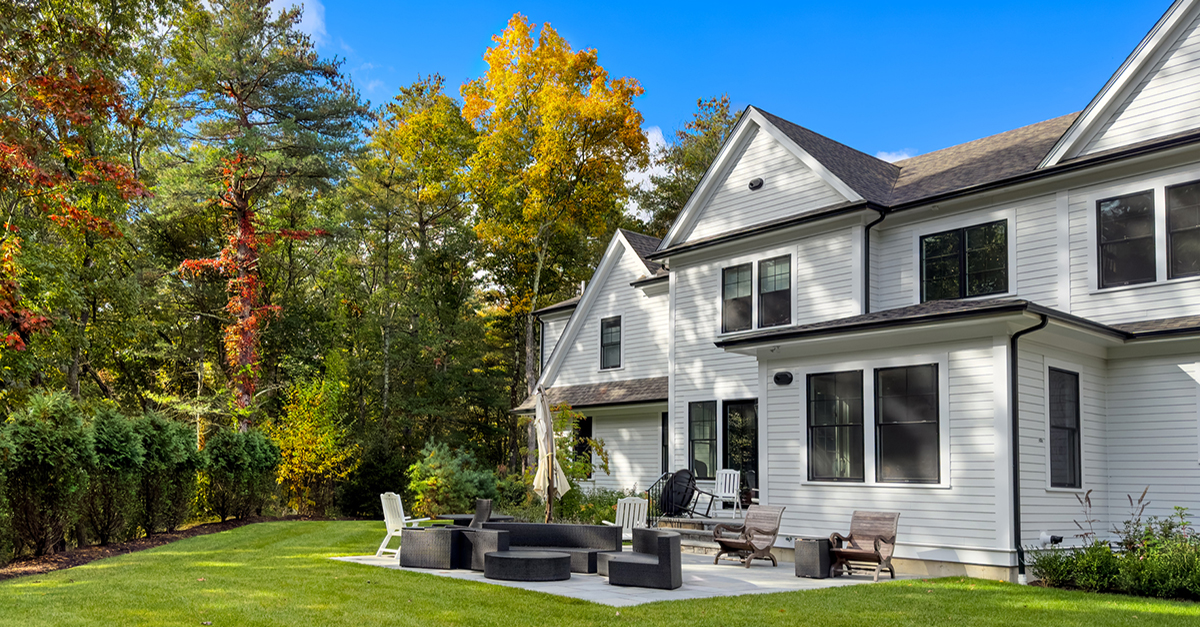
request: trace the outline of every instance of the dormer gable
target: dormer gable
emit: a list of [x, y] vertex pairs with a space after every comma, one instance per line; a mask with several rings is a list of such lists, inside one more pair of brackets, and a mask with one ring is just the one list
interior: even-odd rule
[[898, 171], [895, 167], [753, 107], [748, 107], [663, 241], [659, 248], [695, 241], [829, 206], [886, 197]]
[[1102, 153], [1154, 140], [1200, 130], [1200, 0], [1176, 0], [1044, 159], [1040, 167], [1048, 167], [1074, 158]]

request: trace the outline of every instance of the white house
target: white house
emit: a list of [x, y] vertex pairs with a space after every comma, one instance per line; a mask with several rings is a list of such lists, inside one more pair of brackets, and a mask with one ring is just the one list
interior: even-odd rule
[[545, 343], [542, 385], [592, 418], [590, 427], [611, 454], [611, 474], [596, 473], [595, 484], [643, 490], [664, 470], [689, 467], [703, 480], [720, 468], [737, 467], [763, 503], [786, 506], [782, 536], [823, 536], [846, 529], [854, 509], [900, 511], [897, 565], [911, 572], [1017, 577], [1023, 548], [1038, 545], [1042, 533], [1065, 536], [1069, 545], [1085, 517], [1076, 497], [1091, 491], [1095, 531], [1103, 536], [1128, 513], [1126, 496], [1149, 488], [1149, 514], [1165, 515], [1176, 505], [1200, 510], [1200, 0], [1178, 0], [1083, 111], [895, 163], [887, 163], [750, 106], [664, 240], [618, 232], [581, 298], [541, 310]]

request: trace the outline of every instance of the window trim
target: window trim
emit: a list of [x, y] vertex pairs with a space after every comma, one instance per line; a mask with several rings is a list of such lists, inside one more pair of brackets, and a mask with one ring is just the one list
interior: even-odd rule
[[[755, 328], [760, 329], [788, 326], [793, 324], [793, 315], [795, 307], [795, 288], [794, 271], [791, 254], [783, 254], [770, 257], [762, 258], [755, 262], [754, 295], [756, 302], [755, 321]], [[762, 315], [763, 315], [762, 300], [764, 293], [762, 289], [762, 264], [769, 261], [774, 262], [786, 258], [788, 265], [788, 285], [787, 289], [789, 308], [787, 321], [770, 325], [763, 324]]]
[[[723, 470], [727, 468], [725, 463], [728, 452], [728, 443], [726, 435], [727, 428], [728, 406], [734, 404], [742, 404], [753, 403], [755, 410], [756, 431], [755, 438], [757, 483], [756, 490], [762, 487], [764, 472], [760, 464], [763, 460], [763, 454], [764, 450], [762, 444], [763, 423], [759, 399], [754, 397], [740, 398], [724, 399], [718, 402], [717, 429], [717, 470]], [[715, 479], [715, 472], [712, 478]]]
[[[613, 315], [600, 318], [599, 326], [598, 349], [598, 371], [603, 372], [620, 371], [625, 369], [625, 360], [624, 349], [625, 347], [624, 312], [620, 312]], [[603, 342], [604, 322], [613, 319], [617, 319], [621, 334], [620, 342], [618, 346], [619, 350], [619, 364], [614, 367], [604, 367], [603, 363], [604, 355], [604, 346]]]
[[[762, 329], [777, 329], [796, 324], [797, 318], [797, 287], [796, 246], [789, 246], [784, 248], [776, 248], [727, 260], [717, 268], [715, 281], [716, 287], [717, 329], [716, 337], [733, 336]], [[759, 262], [776, 258], [787, 257], [789, 261], [790, 291], [789, 298], [789, 323], [764, 327], [760, 325]], [[751, 265], [751, 327], [737, 331], [724, 331], [724, 270], [747, 264]]]
[[[1200, 169], [1194, 166], [1164, 175], [1143, 177], [1131, 182], [1091, 188], [1090, 192], [1069, 195], [1069, 206], [1076, 207], [1080, 202], [1086, 205], [1087, 259], [1087, 283], [1089, 296], [1131, 290], [1147, 289], [1166, 284], [1200, 281], [1200, 275], [1168, 279], [1169, 271], [1167, 245], [1158, 245], [1158, 241], [1166, 242], [1166, 188], [1200, 181]], [[1153, 189], [1155, 206], [1156, 280], [1138, 284], [1103, 288], [1099, 287], [1098, 247], [1098, 220], [1096, 208], [1099, 200], [1122, 196]]]
[[[714, 480], [717, 467], [721, 463], [720, 446], [720, 423], [721, 403], [716, 400], [704, 400], [700, 401], [688, 401], [686, 421], [687, 429], [686, 448], [687, 458], [687, 469], [692, 472], [697, 480]], [[708, 469], [712, 476], [703, 477], [697, 476], [694, 467], [695, 456], [693, 446], [692, 429], [692, 405], [713, 404], [714, 410], [713, 438], [700, 441], [711, 441], [713, 448], [713, 468]]]
[[[807, 481], [815, 483], [832, 483], [843, 484], [848, 483], [861, 484], [866, 482], [866, 443], [867, 439], [866, 430], [866, 400], [865, 381], [866, 371], [860, 370], [852, 370], [817, 372], [809, 372], [804, 377], [805, 386], [804, 395], [804, 428], [806, 433], [805, 450], [805, 474]], [[812, 377], [831, 374], [840, 374], [853, 371], [859, 375], [862, 412], [860, 427], [863, 431], [863, 439], [859, 444], [864, 468], [862, 479], [848, 478], [825, 478], [817, 479], [813, 478], [811, 449], [813, 444], [813, 425], [811, 424], [812, 414], [811, 403]]]
[[[1200, 274], [1192, 274], [1178, 277], [1172, 276], [1172, 241], [1173, 231], [1171, 230], [1170, 219], [1169, 192], [1174, 188], [1190, 186], [1200, 186], [1200, 179], [1180, 183], [1164, 185], [1164, 214], [1165, 236], [1166, 255], [1167, 259], [1166, 268], [1166, 280], [1169, 281], [1200, 278]], [[1200, 227], [1194, 227], [1193, 228], [1200, 229]]]
[[[805, 364], [793, 370], [796, 379], [807, 381], [807, 375], [852, 370], [863, 370], [864, 382], [863, 394], [864, 428], [864, 481], [860, 482], [812, 480], [807, 479], [808, 449], [806, 445], [800, 447], [799, 465], [797, 469], [801, 474], [800, 485], [845, 487], [850, 489], [869, 488], [910, 489], [951, 489], [954, 483], [950, 473], [950, 458], [952, 447], [950, 436], [950, 407], [948, 353], [900, 354], [891, 357]], [[875, 459], [877, 448], [875, 428], [866, 428], [867, 416], [873, 423], [875, 414], [874, 369], [937, 364], [938, 397], [939, 483], [906, 483], [882, 482], [877, 480]], [[800, 429], [805, 429], [807, 425], [807, 411], [798, 417]], [[807, 391], [802, 389], [797, 392], [801, 404], [807, 401]]]
[[949, 231], [1003, 220], [1007, 222], [1008, 291], [980, 296], [971, 296], [956, 300], [967, 301], [1012, 297], [1018, 294], [1018, 274], [1016, 270], [1017, 249], [1016, 208], [1012, 203], [1005, 206], [982, 211], [972, 211], [930, 220], [914, 225], [912, 229], [911, 257], [912, 261], [912, 277], [911, 296], [913, 305], [923, 303], [921, 239], [926, 236], [933, 235]]
[[[960, 250], [958, 256], [959, 267], [958, 272], [960, 283], [959, 296], [947, 300], [964, 300], [970, 298], [992, 298], [1012, 292], [1008, 286], [1012, 273], [1011, 257], [1008, 250], [1008, 240], [1010, 232], [1010, 224], [1008, 220], [1003, 218], [995, 220], [990, 220], [921, 235], [918, 238], [919, 267], [916, 276], [919, 283], [920, 302], [928, 302], [924, 292], [926, 269], [924, 250], [924, 241], [929, 238], [954, 233], [959, 234], [959, 240]], [[1004, 290], [982, 294], [971, 295], [967, 294], [969, 270], [967, 266], [968, 257], [967, 242], [967, 230], [1004, 223], [1005, 229], [1005, 266], [1006, 282]]]
[[[1044, 441], [1044, 457], [1045, 491], [1082, 494], [1088, 489], [1088, 465], [1085, 453], [1087, 433], [1085, 403], [1085, 369], [1079, 364], [1046, 357], [1042, 367], [1044, 429], [1042, 437]], [[1080, 450], [1079, 465], [1080, 488], [1054, 486], [1052, 482], [1051, 463], [1050, 390], [1050, 369], [1055, 369], [1072, 373], [1078, 375], [1079, 393], [1079, 423], [1078, 434]]]
[[[1165, 220], [1165, 207], [1160, 208], [1160, 203], [1165, 202], [1165, 186], [1160, 194], [1157, 188], [1152, 187], [1148, 189], [1141, 189], [1137, 191], [1099, 198], [1091, 202], [1089, 209], [1093, 216], [1095, 227], [1095, 235], [1092, 241], [1093, 254], [1096, 261], [1096, 269], [1095, 284], [1098, 290], [1107, 290], [1119, 288], [1129, 288], [1134, 286], [1158, 283], [1163, 270], [1160, 266], [1160, 257], [1165, 256], [1165, 250], [1160, 255], [1159, 242], [1165, 235], [1161, 230], [1159, 225], [1160, 219]], [[1100, 205], [1105, 202], [1148, 194], [1151, 200], [1151, 212], [1152, 232], [1150, 236], [1151, 244], [1151, 249], [1154, 255], [1154, 277], [1149, 280], [1108, 286], [1103, 285], [1103, 272], [1100, 264], [1101, 256], [1101, 248], [1104, 244], [1100, 240]]]

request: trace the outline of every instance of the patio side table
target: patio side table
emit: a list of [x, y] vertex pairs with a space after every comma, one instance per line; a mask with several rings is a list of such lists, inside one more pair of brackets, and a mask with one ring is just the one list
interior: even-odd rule
[[831, 546], [829, 538], [795, 538], [795, 573], [797, 577], [816, 578], [821, 579], [829, 577], [830, 565], [830, 550]]

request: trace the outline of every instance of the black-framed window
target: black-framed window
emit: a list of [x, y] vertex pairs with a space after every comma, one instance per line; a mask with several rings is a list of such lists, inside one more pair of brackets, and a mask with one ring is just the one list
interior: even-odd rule
[[1062, 488], [1078, 488], [1082, 487], [1081, 478], [1080, 399], [1079, 377], [1077, 373], [1050, 367], [1049, 375], [1050, 486]]
[[593, 421], [592, 417], [585, 417], [578, 420], [575, 427], [575, 444], [574, 449], [577, 460], [584, 460], [588, 462], [588, 469], [586, 478], [591, 479], [592, 475], [591, 457], [592, 449], [590, 441], [593, 437]]
[[876, 480], [880, 482], [919, 483], [937, 483], [940, 479], [938, 364], [876, 369]]
[[715, 475], [717, 458], [717, 401], [689, 402], [689, 427], [688, 432], [689, 466], [696, 479], [713, 479]]
[[1154, 193], [1150, 190], [1138, 193], [1097, 201], [1098, 232], [1099, 287], [1103, 288], [1151, 282], [1156, 280]]
[[723, 269], [722, 277], [723, 284], [722, 295], [722, 332], [728, 332], [745, 330], [752, 328], [752, 293], [753, 289], [752, 270], [752, 264], [748, 263]]
[[1168, 258], [1169, 279], [1200, 275], [1200, 181], [1166, 188], [1167, 204]]
[[860, 482], [865, 480], [864, 463], [863, 371], [858, 370], [808, 375], [808, 480]]
[[937, 300], [956, 299], [1008, 292], [1008, 255], [1007, 220], [991, 222], [920, 237], [922, 302]]
[[621, 364], [621, 316], [601, 319], [601, 369], [619, 368]]
[[756, 400], [743, 400], [739, 401], [726, 401], [723, 405], [723, 468], [737, 470], [741, 473], [742, 483], [753, 489], [757, 489], [758, 451], [758, 421]]
[[785, 255], [759, 262], [759, 327], [766, 327], [791, 324], [791, 270], [790, 257]]
[[662, 412], [661, 417], [661, 429], [660, 433], [661, 441], [661, 473], [669, 472], [669, 412]]

